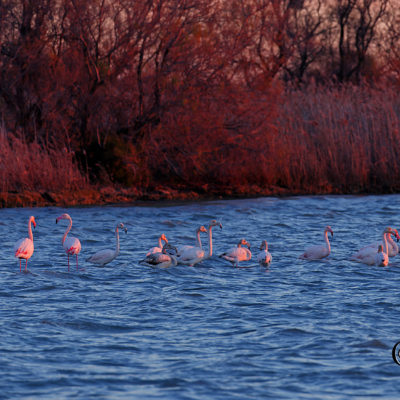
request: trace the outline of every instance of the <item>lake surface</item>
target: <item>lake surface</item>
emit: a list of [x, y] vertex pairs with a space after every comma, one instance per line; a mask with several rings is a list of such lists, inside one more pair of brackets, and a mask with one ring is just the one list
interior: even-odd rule
[[[1, 267], [0, 305], [1, 327], [0, 399], [11, 399], [295, 399], [400, 398], [400, 367], [392, 360], [392, 348], [400, 339], [400, 256], [391, 259], [388, 268], [366, 266], [349, 260], [350, 255], [363, 245], [378, 240], [385, 226], [400, 228], [400, 196], [348, 196], [272, 198], [186, 203], [164, 203], [124, 206], [65, 208], [0, 209]], [[149, 248], [156, 245], [158, 236], [164, 232], [172, 245], [194, 244], [195, 229], [215, 218], [222, 222], [224, 229], [213, 228], [214, 257], [193, 267], [179, 266], [165, 269], [149, 268], [138, 263]], [[61, 239], [68, 221], [55, 224], [56, 217], [67, 211], [73, 219], [72, 234], [81, 240], [80, 270], [76, 271], [73, 257], [69, 273]], [[13, 257], [13, 244], [27, 235], [27, 222], [30, 215], [35, 215], [37, 226], [34, 233], [35, 252], [28, 263], [28, 273], [19, 273], [19, 261]], [[121, 252], [119, 257], [103, 269], [92, 265], [84, 260], [99, 249], [115, 247], [114, 229], [117, 222], [125, 222], [128, 234], [121, 233]], [[334, 232], [331, 255], [323, 261], [304, 261], [297, 258], [307, 245], [323, 243], [323, 228], [329, 224]], [[253, 260], [235, 268], [217, 256], [244, 237], [252, 244]], [[255, 261], [263, 238], [268, 241], [273, 260], [269, 269], [260, 268]], [[202, 236], [204, 246], [208, 236]]]

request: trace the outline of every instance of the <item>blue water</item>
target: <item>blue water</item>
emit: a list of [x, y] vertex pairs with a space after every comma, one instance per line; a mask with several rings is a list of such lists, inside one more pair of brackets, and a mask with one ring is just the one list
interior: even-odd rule
[[[366, 266], [348, 260], [350, 255], [362, 245], [379, 239], [385, 226], [400, 228], [400, 195], [355, 197], [348, 196], [273, 198], [170, 204], [69, 208], [0, 209], [1, 269], [0, 302], [0, 399], [289, 399], [400, 398], [400, 367], [392, 360], [392, 347], [400, 338], [400, 256], [393, 258], [387, 268]], [[181, 266], [165, 269], [149, 268], [138, 263], [148, 248], [156, 245], [159, 234], [164, 232], [171, 243], [178, 245], [194, 243], [194, 229], [214, 218], [222, 221], [223, 229], [214, 229], [214, 253], [219, 254], [244, 237], [251, 243], [255, 260], [262, 239], [268, 241], [273, 260], [269, 269], [260, 268], [253, 260], [236, 269], [222, 259], [214, 257], [194, 267]], [[72, 234], [81, 240], [80, 270], [76, 271], [73, 258], [69, 274], [66, 257], [60, 242], [68, 221], [55, 225], [55, 218], [67, 211], [73, 220]], [[97, 250], [114, 246], [114, 227], [120, 220], [126, 224], [129, 234], [121, 234], [121, 255], [108, 266], [100, 269], [84, 261]], [[34, 234], [35, 251], [28, 263], [28, 273], [20, 273], [18, 261], [13, 256], [13, 245], [20, 238], [27, 236], [27, 219], [34, 214], [37, 224]], [[323, 242], [323, 228], [329, 224], [334, 231], [331, 256], [323, 261], [308, 262], [297, 258], [306, 245]]]

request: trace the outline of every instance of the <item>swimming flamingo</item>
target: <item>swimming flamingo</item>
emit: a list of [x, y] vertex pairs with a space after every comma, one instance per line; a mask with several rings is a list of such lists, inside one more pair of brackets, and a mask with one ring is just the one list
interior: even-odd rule
[[[367, 246], [363, 248], [356, 253], [351, 257], [351, 260], [363, 263], [369, 265], [375, 265], [376, 261], [376, 252], [377, 248]], [[388, 245], [387, 236], [392, 235], [396, 236], [395, 230], [390, 227], [386, 227], [382, 234], [383, 251], [387, 256], [389, 250]]]
[[123, 230], [127, 233], [127, 229], [124, 225], [123, 223], [118, 223], [115, 229], [116, 243], [116, 248], [115, 250], [107, 249], [101, 250], [93, 255], [89, 258], [86, 260], [88, 261], [98, 265], [103, 266], [115, 259], [119, 254], [120, 250], [119, 236], [119, 232], [118, 230], [119, 228]]
[[375, 256], [375, 265], [380, 266], [387, 266], [389, 262], [389, 258], [387, 253], [383, 252], [383, 246], [380, 244], [378, 248], [378, 251]]
[[[388, 232], [384, 234], [386, 238], [388, 246], [388, 253], [387, 253], [389, 257], [393, 257], [397, 255], [399, 251], [399, 248], [392, 238], [392, 235], [395, 236], [397, 241], [399, 241], [400, 240], [400, 236], [397, 230], [398, 229], [392, 229], [392, 232]], [[372, 251], [374, 252], [381, 244], [384, 249], [384, 245], [383, 240], [381, 241], [375, 242], [368, 245], [359, 250], [356, 254], [351, 257], [353, 257], [357, 258], [357, 256], [363, 253], [368, 253]]]
[[258, 255], [257, 259], [260, 265], [260, 266], [267, 267], [268, 267], [272, 260], [272, 256], [268, 250], [268, 244], [266, 240], [263, 240], [261, 245], [260, 248], [261, 251]]
[[31, 223], [36, 228], [36, 224], [34, 216], [30, 216], [28, 223], [28, 234], [29, 238], [25, 238], [21, 239], [14, 245], [14, 249], [15, 257], [18, 257], [20, 260], [20, 273], [21, 271], [21, 260], [24, 259], [26, 260], [25, 272], [27, 272], [27, 264], [28, 260], [32, 255], [34, 251], [33, 235], [32, 232]]
[[321, 245], [315, 245], [308, 248], [305, 251], [299, 258], [303, 259], [312, 260], [321, 259], [326, 257], [330, 254], [331, 250], [330, 243], [328, 237], [328, 232], [330, 232], [332, 237], [333, 236], [333, 232], [330, 226], [326, 226], [324, 232], [325, 244]]
[[[146, 258], [138, 262], [150, 266], [155, 266], [159, 267], [164, 268], [177, 265], [177, 257], [176, 259], [177, 247], [173, 246], [166, 242], [163, 247], [161, 252], [150, 254], [146, 256]], [[175, 253], [175, 255], [166, 252], [167, 249], [173, 250]]]
[[165, 241], [163, 242], [168, 243], [168, 241], [164, 233], [162, 233], [160, 237], [158, 239], [158, 247], [153, 247], [147, 252], [146, 256], [148, 256], [151, 254], [162, 252], [163, 244], [162, 246], [162, 241]]
[[204, 258], [205, 253], [202, 247], [200, 236], [200, 232], [208, 232], [204, 226], [200, 226], [200, 227], [196, 229], [196, 246], [186, 245], [182, 246], [178, 248], [177, 259], [179, 264], [192, 265], [196, 264]]
[[67, 238], [67, 235], [70, 230], [72, 226], [72, 221], [71, 217], [67, 214], [63, 214], [56, 219], [56, 224], [60, 219], [65, 219], [69, 220], [69, 225], [64, 234], [62, 239], [62, 243], [68, 257], [68, 271], [70, 270], [69, 255], [76, 255], [76, 266], [78, 271], [78, 255], [81, 249], [81, 244], [79, 240], [75, 237], [71, 236]]
[[[225, 252], [218, 257], [221, 257], [230, 262], [235, 266], [237, 267], [239, 262], [243, 261], [247, 261], [250, 260], [252, 255], [250, 249], [250, 243], [249, 243], [244, 239], [242, 239], [238, 242], [237, 247], [230, 248], [227, 252]], [[249, 248], [245, 248], [241, 246], [246, 246]]]

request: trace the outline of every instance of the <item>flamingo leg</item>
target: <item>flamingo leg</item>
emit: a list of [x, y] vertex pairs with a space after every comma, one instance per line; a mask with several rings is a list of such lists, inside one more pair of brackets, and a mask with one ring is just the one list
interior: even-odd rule
[[21, 257], [20, 260], [20, 272], [22, 272], [21, 267]]
[[70, 267], [69, 258], [69, 253], [67, 253], [68, 261], [68, 273], [70, 271]]
[[76, 266], [78, 272], [78, 254], [76, 254]]
[[27, 273], [27, 265], [28, 259], [26, 259], [25, 273], [26, 271]]

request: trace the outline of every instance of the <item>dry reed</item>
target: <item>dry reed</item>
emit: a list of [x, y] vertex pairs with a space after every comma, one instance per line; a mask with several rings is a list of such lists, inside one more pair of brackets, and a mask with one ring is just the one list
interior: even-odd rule
[[21, 191], [26, 190], [33, 191], [48, 190], [59, 191], [63, 189], [68, 189], [81, 188], [87, 186], [87, 179], [79, 170], [72, 154], [65, 149], [47, 149], [35, 142], [29, 144], [21, 137], [13, 134], [7, 133], [5, 129], [1, 127], [0, 132], [0, 179], [1, 185], [0, 190], [4, 192], [11, 191]]

